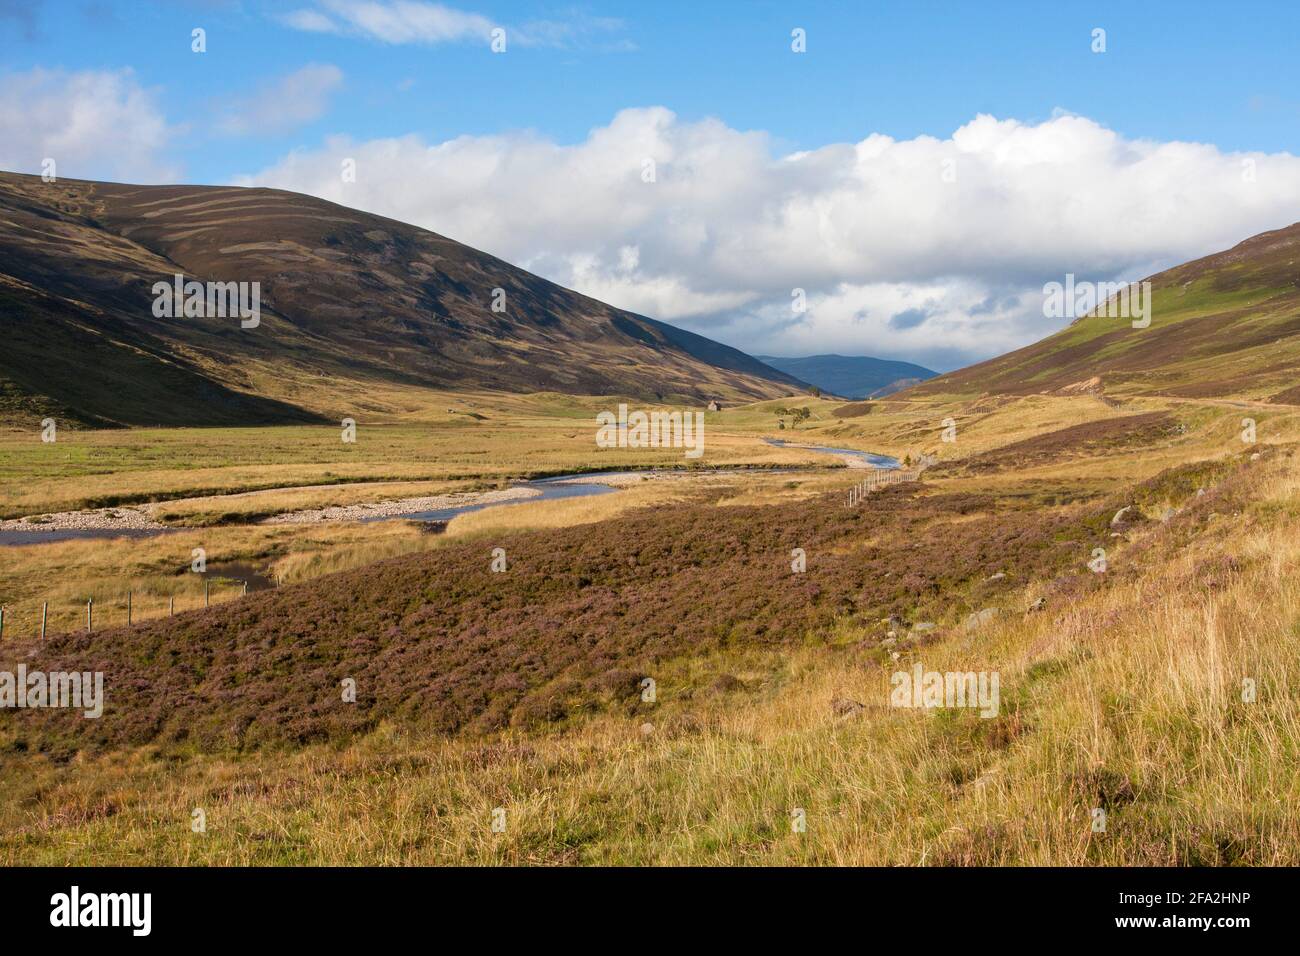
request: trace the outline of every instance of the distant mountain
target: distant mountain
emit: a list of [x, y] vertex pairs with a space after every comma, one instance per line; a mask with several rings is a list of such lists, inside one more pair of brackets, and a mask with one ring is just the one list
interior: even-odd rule
[[[701, 404], [715, 397], [739, 402], [782, 397], [806, 390], [803, 383], [729, 347], [670, 325], [598, 302], [482, 252], [415, 226], [282, 190], [204, 186], [136, 186], [0, 173], [0, 420], [31, 423], [45, 415], [92, 425], [239, 425], [331, 419], [361, 411], [381, 416], [421, 407], [429, 390], [549, 391]], [[243, 283], [260, 288], [260, 324], [243, 328], [238, 317], [208, 318], [200, 295], [179, 297], [197, 305], [190, 315], [158, 307], [158, 292], [178, 275], [202, 283]]]
[[908, 395], [973, 397], [985, 394], [1109, 394], [1113, 396], [1159, 395], [1186, 398], [1229, 398], [1300, 405], [1300, 227], [1300, 223], [1249, 238], [1230, 249], [1174, 267], [1149, 278], [1152, 302], [1143, 304], [1144, 317], [1109, 317], [1104, 309], [1076, 319], [1064, 329], [1032, 345], [928, 381], [910, 391]]
[[759, 356], [760, 361], [834, 395], [854, 399], [861, 399], [890, 393], [936, 376], [937, 372], [912, 363], [886, 360], [863, 356], [846, 356], [827, 354], [798, 358]]

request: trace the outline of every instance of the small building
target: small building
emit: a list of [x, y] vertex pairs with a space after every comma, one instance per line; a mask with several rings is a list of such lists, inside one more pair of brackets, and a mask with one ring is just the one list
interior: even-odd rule
[[708, 403], [707, 410], [710, 412], [719, 412], [722, 408], [721, 404], [716, 400], [712, 400]]

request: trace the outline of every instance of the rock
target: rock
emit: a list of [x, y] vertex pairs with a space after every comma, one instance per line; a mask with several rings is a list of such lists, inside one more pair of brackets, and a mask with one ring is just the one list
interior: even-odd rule
[[881, 641], [880, 646], [884, 648], [892, 648], [896, 645], [897, 641], [896, 637], [892, 635]]
[[1257, 452], [1251, 454], [1250, 459], [1251, 461], [1255, 461], [1260, 459], [1261, 455]]
[[997, 572], [988, 578], [987, 581], [990, 582], [1004, 580], [1007, 576], [1005, 572]]
[[1046, 598], [1040, 596], [1028, 607], [1027, 612], [1035, 612], [1045, 610], [1047, 603]]
[[653, 724], [647, 722], [642, 724], [640, 727], [640, 731], [643, 736], [649, 736], [654, 732], [654, 728]]
[[831, 701], [831, 707], [835, 716], [840, 717], [850, 717], [862, 712], [865, 708], [863, 704], [852, 699], [841, 697], [833, 697]]
[[1197, 497], [1203, 497], [1205, 494], [1205, 490], [1202, 486], [1202, 488], [1198, 488], [1196, 493]]
[[937, 629], [937, 625], [933, 622], [927, 621], [923, 621], [915, 624], [912, 628], [913, 634], [920, 633], [928, 633]]
[[1166, 523], [1172, 519], [1178, 512], [1172, 507], [1166, 507], [1166, 508], [1159, 518], [1162, 523]]
[[895, 630], [889, 630], [886, 635], [887, 639], [893, 640], [897, 638], [898, 634]]
[[1001, 609], [994, 607], [987, 607], [973, 613], [966, 619], [965, 626], [968, 631], [973, 631], [981, 628], [999, 615]]
[[1113, 527], [1121, 523], [1124, 519], [1125, 514], [1131, 510], [1133, 506], [1129, 505], [1119, 509], [1111, 519], [1110, 524]]

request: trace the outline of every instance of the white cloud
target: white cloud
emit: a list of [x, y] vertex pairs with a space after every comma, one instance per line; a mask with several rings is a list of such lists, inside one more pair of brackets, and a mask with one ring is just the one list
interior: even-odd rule
[[318, 10], [306, 9], [300, 9], [283, 14], [280, 19], [284, 24], [299, 30], [307, 32], [334, 33], [339, 31], [339, 26], [327, 16]]
[[[295, 9], [277, 18], [286, 25], [302, 31], [361, 37], [389, 44], [420, 44], [429, 45], [466, 41], [488, 42], [493, 28], [501, 25], [485, 15], [418, 0], [316, 0], [318, 6]], [[591, 16], [578, 11], [569, 11], [563, 19], [537, 19], [507, 28], [507, 43], [520, 46], [568, 48], [595, 41], [608, 50], [636, 49], [630, 41], [609, 42], [603, 39], [624, 29], [624, 22], [616, 18]]]
[[0, 76], [0, 168], [38, 174], [46, 157], [55, 159], [59, 177], [157, 182], [174, 180], [180, 168], [163, 158], [175, 129], [168, 126], [152, 92], [140, 86], [131, 70], [69, 72], [39, 69]]
[[[903, 141], [880, 135], [786, 155], [777, 154], [768, 134], [735, 130], [716, 120], [683, 122], [665, 108], [627, 109], [574, 145], [563, 145], [530, 133], [464, 137], [433, 144], [414, 136], [358, 142], [342, 138], [294, 154], [243, 181], [302, 191], [425, 226], [617, 305], [680, 323], [753, 352], [785, 354], [831, 351], [913, 358], [951, 367], [1034, 341], [1059, 325], [1042, 317], [1042, 285], [1070, 273], [1093, 280], [1133, 279], [1300, 219], [1300, 158], [1287, 154], [1236, 154], [1203, 144], [1131, 140], [1086, 118], [1063, 113], [1036, 124], [978, 116], [945, 139], [923, 136]], [[342, 184], [338, 172], [344, 156], [357, 159], [357, 183]], [[806, 290], [810, 310], [795, 316], [789, 307], [795, 286]], [[645, 159], [655, 160], [655, 182], [642, 181]], [[1255, 162], [1255, 181], [1242, 174], [1246, 159]]]
[[256, 94], [235, 104], [218, 123], [222, 131], [235, 135], [278, 133], [288, 131], [318, 118], [327, 111], [330, 97], [343, 83], [343, 72], [331, 64], [310, 64], [262, 87]]
[[421, 43], [432, 44], [451, 42], [473, 38], [487, 41], [494, 23], [480, 14], [461, 11], [440, 4], [403, 0], [384, 2], [377, 0], [318, 0], [318, 9], [302, 8], [286, 14], [282, 19], [285, 24], [300, 30], [357, 35], [391, 44]]

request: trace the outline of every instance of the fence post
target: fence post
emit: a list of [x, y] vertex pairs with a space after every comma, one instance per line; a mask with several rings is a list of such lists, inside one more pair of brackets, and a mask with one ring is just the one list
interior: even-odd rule
[[127, 608], [127, 621], [128, 627], [132, 624], [132, 593], [129, 589], [128, 593]]
[[243, 596], [246, 596], [248, 584], [246, 579], [241, 583], [243, 584], [242, 593]]
[[205, 582], [204, 605], [205, 609], [209, 607], [209, 583], [205, 578]]
[[4, 618], [4, 609], [3, 605], [0, 605], [0, 640], [4, 639], [3, 638]]
[[48, 602], [43, 602], [41, 621], [41, 633], [40, 631], [41, 640], [45, 640], [48, 605]]
[[93, 597], [87, 601], [87, 633], [93, 633]]
[[174, 595], [169, 598], [169, 617], [174, 615]]

